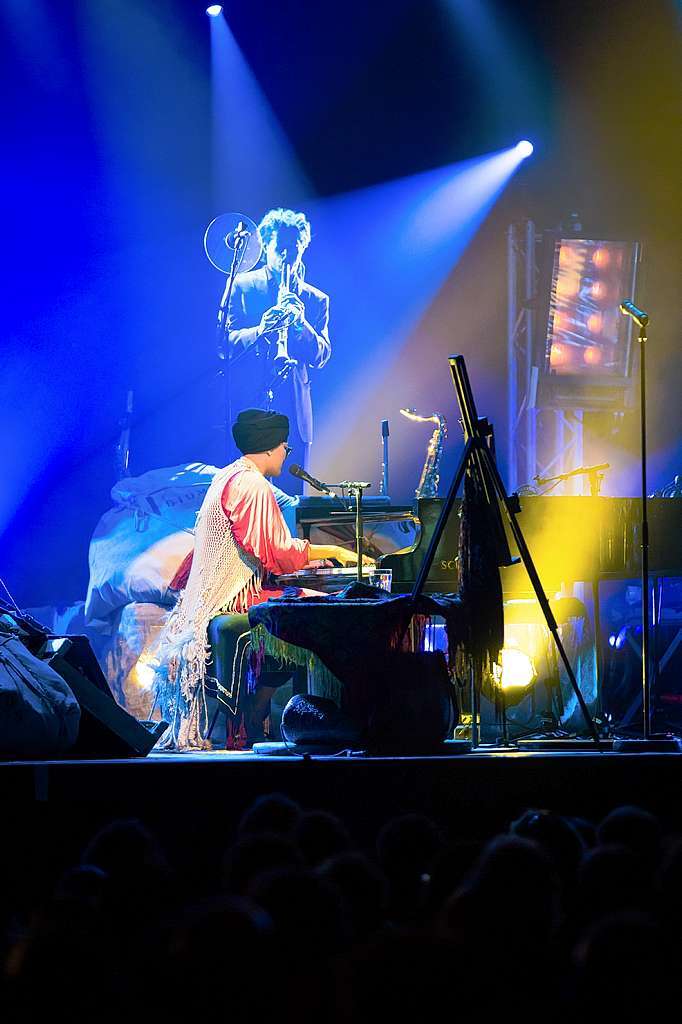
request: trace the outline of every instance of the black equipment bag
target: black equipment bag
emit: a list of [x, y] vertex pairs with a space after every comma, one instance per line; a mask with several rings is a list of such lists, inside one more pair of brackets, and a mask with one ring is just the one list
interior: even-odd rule
[[0, 756], [11, 759], [42, 758], [61, 755], [73, 746], [78, 736], [81, 714], [79, 703], [66, 681], [52, 668], [29, 651], [12, 629], [0, 628]]

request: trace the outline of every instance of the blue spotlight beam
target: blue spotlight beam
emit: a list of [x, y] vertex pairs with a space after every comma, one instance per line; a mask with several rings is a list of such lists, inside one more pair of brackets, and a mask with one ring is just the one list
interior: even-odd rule
[[[209, 126], [199, 119], [209, 103], [203, 67], [195, 64], [179, 21], [158, 15], [136, 0], [103, 0], [96, 4], [72, 4], [77, 21], [65, 73], [80, 83], [78, 91], [66, 92], [55, 107], [47, 97], [57, 80], [58, 67], [45, 83], [35, 56], [25, 75], [34, 110], [25, 139], [19, 134], [16, 165], [6, 174], [21, 233], [13, 251], [15, 265], [24, 264], [4, 308], [3, 372], [0, 384], [0, 430], [13, 438], [0, 485], [0, 535], [22, 517], [31, 522], [36, 507], [23, 503], [33, 492], [79, 472], [90, 457], [108, 488], [113, 467], [110, 452], [128, 381], [145, 382], [152, 404], [188, 365], [183, 350], [211, 296], [199, 292], [207, 274], [195, 231], [204, 220], [205, 168], [203, 144]], [[61, 522], [82, 516], [82, 537], [86, 539], [99, 511], [70, 494]], [[41, 47], [52, 37], [41, 4], [23, 4], [34, 20], [30, 30]], [[34, 262], [39, 259], [42, 284], [36, 285]], [[197, 139], [196, 149], [185, 144], [187, 138]]]
[[45, 89], [54, 94], [74, 84], [74, 76], [66, 58], [63, 36], [59, 23], [47, 0], [34, 0], [30, 3], [25, 0], [6, 0], [0, 7], [0, 33], [9, 32], [10, 40], [3, 38], [4, 46], [10, 45], [26, 62], [26, 66], [34, 80], [39, 80]]
[[[353, 378], [339, 401], [345, 413], [361, 414], [380, 367], [383, 376], [399, 357], [401, 349], [418, 319], [458, 260], [520, 162], [520, 155], [515, 145], [510, 150], [384, 184], [332, 200], [309, 205], [310, 218], [323, 251], [310, 249], [310, 262], [314, 261], [315, 277], [325, 287], [341, 263], [337, 290], [329, 286], [334, 303], [335, 290], [340, 294], [333, 308], [335, 334], [351, 340], [351, 349], [362, 351], [360, 380]], [[330, 418], [328, 429], [323, 431], [321, 446], [343, 447], [344, 437], [340, 435], [337, 422]], [[352, 415], [346, 421], [352, 427]]]
[[312, 191], [293, 150], [224, 17], [210, 19], [212, 64], [214, 197], [216, 215], [226, 209], [240, 210], [257, 220], [268, 207], [294, 205]]
[[[335, 386], [329, 390], [326, 408], [321, 408], [325, 385], [318, 384], [318, 429], [313, 454], [315, 463], [330, 472], [343, 470], [349, 447], [361, 461], [356, 470], [371, 473], [375, 453], [349, 443], [354, 434], [371, 436], [380, 415], [395, 414], [418, 379], [429, 371], [423, 366], [412, 368], [414, 375], [400, 361], [413, 330], [522, 160], [516, 145], [510, 149], [365, 190], [307, 205], [314, 233], [309, 260], [309, 279], [332, 294], [332, 336], [336, 346], [333, 362]], [[381, 396], [370, 397], [371, 382], [380, 382]], [[324, 467], [316, 461], [324, 453]], [[339, 377], [347, 382], [340, 388]]]
[[487, 0], [438, 0], [450, 23], [453, 36], [453, 48], [458, 55], [464, 51], [471, 60], [482, 88], [487, 90], [493, 103], [490, 114], [499, 118], [498, 127], [516, 118], [518, 110], [527, 112], [535, 107], [538, 97], [537, 86], [531, 71], [537, 63], [537, 55], [530, 51], [527, 39], [519, 29], [519, 21], [505, 16], [500, 4]]

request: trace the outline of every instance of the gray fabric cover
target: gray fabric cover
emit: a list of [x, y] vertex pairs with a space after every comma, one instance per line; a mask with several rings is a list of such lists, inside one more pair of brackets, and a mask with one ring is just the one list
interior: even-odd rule
[[109, 634], [114, 632], [116, 615], [122, 607], [132, 602], [155, 603], [171, 607], [176, 597], [169, 589], [169, 585], [184, 559], [193, 550], [195, 518], [217, 468], [201, 463], [152, 470], [140, 476], [119, 481], [111, 491], [116, 507], [104, 513], [96, 527], [90, 543], [89, 556], [90, 576], [85, 608], [87, 629]]
[[[134, 602], [172, 607], [177, 596], [168, 588], [185, 557], [193, 550], [195, 517], [217, 468], [203, 463], [181, 465], [151, 470], [144, 474], [119, 481], [112, 489], [111, 495], [116, 506], [103, 514], [94, 531], [89, 548], [90, 577], [85, 606], [85, 623], [87, 630], [110, 636], [115, 635], [120, 609]], [[295, 534], [297, 498], [272, 486], [290, 531]]]

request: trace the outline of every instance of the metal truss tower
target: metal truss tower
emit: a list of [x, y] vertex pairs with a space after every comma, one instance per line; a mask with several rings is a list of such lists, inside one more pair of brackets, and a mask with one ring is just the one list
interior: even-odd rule
[[[533, 484], [534, 478], [554, 476], [570, 470], [583, 463], [583, 409], [545, 404], [538, 400], [538, 380], [542, 369], [540, 361], [544, 354], [539, 335], [538, 310], [545, 307], [539, 295], [540, 277], [539, 263], [541, 239], [532, 220], [511, 224], [507, 233], [508, 300], [507, 338], [508, 342], [508, 455], [509, 489], [513, 491]], [[583, 477], [577, 477], [563, 483], [552, 490], [554, 494], [587, 494], [588, 481]]]

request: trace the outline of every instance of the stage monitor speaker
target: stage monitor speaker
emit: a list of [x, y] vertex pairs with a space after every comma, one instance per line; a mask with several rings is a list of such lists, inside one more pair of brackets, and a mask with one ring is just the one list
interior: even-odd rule
[[140, 722], [122, 708], [115, 700], [86, 636], [61, 637], [50, 635], [45, 639], [43, 655], [51, 666], [69, 685], [81, 708], [81, 720], [78, 738], [75, 745], [68, 752], [69, 759], [99, 759], [145, 757], [168, 727], [166, 722]]

